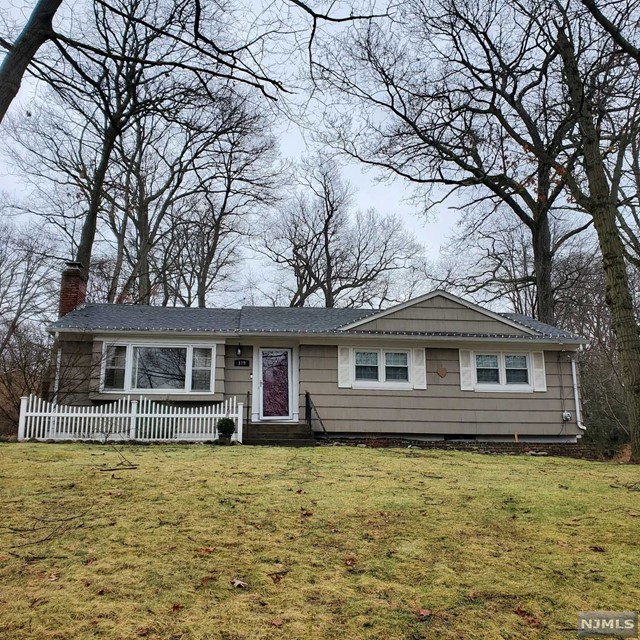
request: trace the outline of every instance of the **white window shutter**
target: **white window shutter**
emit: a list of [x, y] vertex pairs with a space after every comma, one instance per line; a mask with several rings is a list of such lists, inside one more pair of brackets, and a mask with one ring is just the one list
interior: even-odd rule
[[348, 347], [338, 347], [338, 387], [343, 388], [351, 388], [351, 349]]
[[474, 390], [474, 370], [472, 356], [472, 352], [469, 350], [459, 350], [460, 374], [460, 386], [461, 390]]
[[542, 392], [547, 391], [545, 365], [544, 352], [533, 352], [532, 355], [533, 383], [533, 390]]
[[424, 348], [420, 349], [413, 349], [412, 359], [413, 387], [415, 389], [427, 389], [426, 366], [426, 352]]

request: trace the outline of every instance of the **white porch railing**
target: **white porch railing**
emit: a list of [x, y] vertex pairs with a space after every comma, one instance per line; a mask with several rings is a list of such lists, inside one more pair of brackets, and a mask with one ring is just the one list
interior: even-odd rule
[[145, 397], [138, 401], [127, 397], [106, 405], [94, 406], [81, 406], [61, 405], [45, 401], [33, 395], [21, 399], [18, 440], [68, 440], [99, 441], [190, 442], [213, 440], [217, 438], [217, 421], [226, 416], [236, 421], [236, 430], [231, 439], [241, 443], [243, 432], [243, 403], [237, 403], [236, 398], [230, 398], [219, 404], [200, 407], [178, 407], [164, 405]]

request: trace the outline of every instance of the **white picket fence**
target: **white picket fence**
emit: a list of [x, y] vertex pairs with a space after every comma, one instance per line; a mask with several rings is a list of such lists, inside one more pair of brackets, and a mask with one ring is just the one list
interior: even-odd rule
[[209, 441], [217, 438], [217, 421], [226, 416], [236, 421], [236, 430], [232, 437], [233, 441], [242, 442], [243, 428], [243, 403], [237, 403], [236, 398], [230, 398], [219, 404], [200, 407], [179, 407], [163, 405], [146, 397], [136, 400], [126, 397], [109, 404], [97, 406], [74, 406], [51, 403], [32, 395], [21, 399], [18, 440], [30, 440], [131, 441], [154, 442], [186, 442]]

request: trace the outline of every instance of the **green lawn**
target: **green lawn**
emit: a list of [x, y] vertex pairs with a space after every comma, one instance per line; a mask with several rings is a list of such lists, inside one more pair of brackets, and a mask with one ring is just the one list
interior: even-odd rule
[[[117, 447], [137, 469], [104, 472], [121, 461], [114, 447], [92, 445], [5, 444], [0, 446], [0, 638], [15, 640], [108, 638], [113, 639], [321, 639], [574, 638], [578, 610], [638, 610], [640, 599], [640, 471], [637, 467], [553, 458], [503, 457], [452, 452], [336, 447], [305, 449], [193, 446]], [[236, 579], [248, 584], [245, 589], [231, 586]]]

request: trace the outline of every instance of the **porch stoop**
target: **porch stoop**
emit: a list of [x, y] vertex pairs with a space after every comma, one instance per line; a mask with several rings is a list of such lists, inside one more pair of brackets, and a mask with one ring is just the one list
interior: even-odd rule
[[250, 445], [295, 446], [315, 446], [316, 442], [312, 430], [305, 422], [300, 423], [252, 423], [245, 425], [243, 444]]

